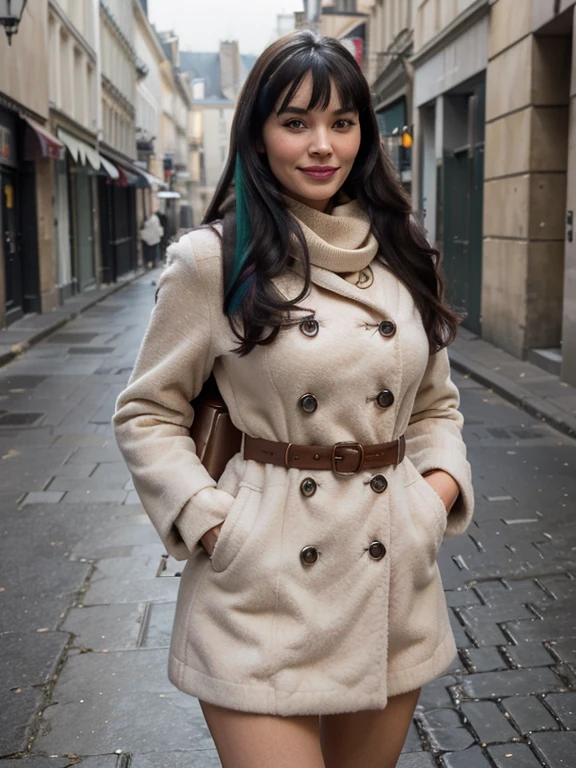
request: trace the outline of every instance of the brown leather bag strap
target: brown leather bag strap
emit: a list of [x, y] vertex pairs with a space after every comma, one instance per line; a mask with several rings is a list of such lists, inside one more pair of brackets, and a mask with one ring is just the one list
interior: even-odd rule
[[350, 475], [358, 473], [363, 469], [373, 469], [398, 464], [403, 460], [405, 453], [405, 435], [391, 442], [365, 446], [354, 441], [339, 442], [331, 446], [301, 445], [276, 442], [244, 435], [244, 459], [267, 463], [288, 468], [331, 470], [340, 475]]

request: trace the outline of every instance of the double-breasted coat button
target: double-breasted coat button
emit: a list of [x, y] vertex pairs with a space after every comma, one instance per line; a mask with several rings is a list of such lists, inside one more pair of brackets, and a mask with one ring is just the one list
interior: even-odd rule
[[383, 389], [377, 394], [376, 401], [379, 407], [384, 408], [390, 407], [394, 401], [394, 396], [392, 392], [387, 389]]
[[301, 397], [299, 402], [300, 406], [305, 413], [313, 413], [317, 409], [318, 405], [317, 398], [313, 394], [307, 393]]
[[311, 477], [307, 477], [301, 482], [300, 489], [302, 494], [307, 497], [310, 497], [314, 495], [317, 489], [317, 484], [315, 480]]
[[386, 552], [386, 548], [381, 542], [376, 540], [371, 543], [368, 550], [370, 557], [376, 560], [379, 560], [383, 558]]
[[316, 547], [309, 545], [301, 549], [300, 557], [303, 564], [308, 565], [314, 564], [317, 561], [319, 553]]
[[389, 320], [385, 320], [379, 323], [379, 331], [382, 336], [388, 338], [393, 336], [396, 332], [396, 327], [395, 323]]
[[387, 488], [388, 484], [386, 478], [381, 474], [377, 474], [372, 477], [370, 481], [370, 485], [373, 491], [377, 493], [382, 493]]
[[300, 329], [303, 334], [307, 336], [312, 337], [317, 335], [319, 331], [319, 324], [317, 320], [313, 318], [305, 318], [300, 324]]

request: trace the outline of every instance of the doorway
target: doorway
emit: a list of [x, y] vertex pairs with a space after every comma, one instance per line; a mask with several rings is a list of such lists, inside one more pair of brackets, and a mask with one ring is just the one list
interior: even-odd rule
[[76, 256], [77, 254], [76, 271], [78, 279], [78, 288], [80, 293], [96, 285], [93, 221], [93, 206], [91, 176], [87, 173], [78, 170], [73, 176], [75, 191]]
[[17, 198], [18, 190], [16, 182], [16, 172], [3, 167], [0, 170], [0, 244], [3, 254], [5, 281], [5, 308], [7, 325], [23, 316], [23, 289], [21, 252], [18, 234], [17, 211]]
[[483, 79], [477, 84], [460, 86], [458, 94], [454, 92], [444, 97], [444, 157], [439, 183], [444, 189], [438, 208], [443, 254], [443, 268], [446, 281], [446, 298], [455, 308], [466, 313], [462, 325], [477, 335], [481, 334], [482, 245], [483, 239], [482, 226], [483, 202], [485, 95], [485, 84]]

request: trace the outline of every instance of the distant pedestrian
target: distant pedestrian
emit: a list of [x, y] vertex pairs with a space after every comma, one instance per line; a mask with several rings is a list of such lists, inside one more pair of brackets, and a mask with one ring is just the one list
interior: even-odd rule
[[153, 212], [144, 222], [141, 229], [140, 234], [143, 246], [143, 256], [144, 262], [148, 269], [156, 267], [161, 260], [160, 245], [164, 230], [157, 214]]
[[[381, 144], [369, 87], [353, 56], [336, 40], [300, 30], [273, 43], [257, 60], [238, 99], [228, 161], [202, 226], [182, 237], [168, 252], [168, 266], [158, 283], [157, 303], [129, 384], [118, 400], [114, 430], [142, 503], [174, 558], [188, 560], [181, 576], [169, 663], [169, 677], [178, 688], [199, 698], [224, 768], [390, 768], [396, 766], [422, 685], [444, 673], [457, 652], [436, 560], [442, 537], [464, 532], [473, 514], [473, 493], [456, 387], [451, 380], [447, 346], [456, 334], [458, 317], [445, 303], [438, 256], [412, 216], [411, 204]], [[195, 415], [191, 403], [212, 371], [244, 444], [216, 483], [201, 463], [188, 432]]]
[[156, 214], [160, 222], [163, 232], [160, 244], [160, 256], [162, 260], [164, 260], [169, 238], [168, 233], [168, 218], [165, 213], [164, 213], [157, 209]]

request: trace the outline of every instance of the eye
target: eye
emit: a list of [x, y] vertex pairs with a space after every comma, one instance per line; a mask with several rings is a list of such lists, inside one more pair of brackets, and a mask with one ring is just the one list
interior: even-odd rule
[[355, 121], [347, 119], [340, 119], [335, 123], [335, 127], [340, 129], [344, 129], [356, 125]]
[[305, 127], [303, 122], [301, 120], [297, 119], [291, 119], [285, 123], [285, 126], [294, 129], [299, 129], [303, 127]]

